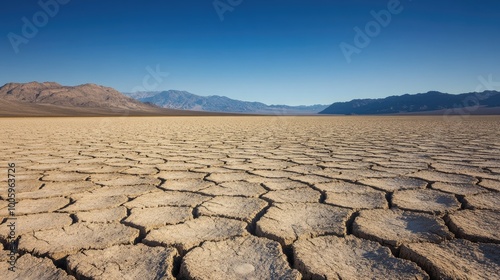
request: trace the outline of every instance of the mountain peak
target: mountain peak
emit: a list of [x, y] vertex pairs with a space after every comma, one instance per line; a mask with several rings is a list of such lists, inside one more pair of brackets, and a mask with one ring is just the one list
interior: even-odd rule
[[0, 88], [0, 98], [7, 101], [42, 104], [47, 104], [70, 107], [114, 108], [133, 109], [144, 108], [149, 106], [125, 96], [114, 89], [94, 84], [87, 84], [76, 86], [63, 86], [55, 82], [34, 82], [25, 83], [8, 83]]
[[57, 83], [53, 82], [43, 82], [31, 81], [33, 82], [23, 83], [7, 83], [4, 85], [0, 87], [0, 89], [1, 89], [5, 88], [12, 89], [20, 87], [24, 89], [31, 89], [44, 88], [48, 88], [61, 87], [61, 85]]

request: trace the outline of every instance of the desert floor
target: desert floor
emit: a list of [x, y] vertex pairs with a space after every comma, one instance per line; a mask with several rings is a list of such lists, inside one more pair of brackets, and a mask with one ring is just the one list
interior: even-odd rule
[[[499, 279], [500, 264], [500, 117], [439, 117], [135, 117], [95, 118], [0, 118], [0, 215], [3, 219], [0, 236], [4, 249], [0, 254], [0, 272], [10, 279], [206, 279]], [[10, 235], [12, 229], [18, 237], [19, 254], [14, 272], [9, 271]], [[8, 163], [15, 163], [15, 204], [9, 206]]]

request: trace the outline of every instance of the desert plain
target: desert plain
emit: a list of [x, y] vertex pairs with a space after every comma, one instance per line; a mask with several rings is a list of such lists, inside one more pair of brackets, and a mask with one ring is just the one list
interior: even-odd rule
[[[500, 268], [500, 117], [484, 116], [299, 117], [170, 117], [0, 118], [0, 208], [1, 274], [8, 279], [499, 279]], [[18, 252], [15, 272], [10, 271], [9, 218], [14, 218]], [[8, 163], [15, 163], [15, 208], [9, 210]]]

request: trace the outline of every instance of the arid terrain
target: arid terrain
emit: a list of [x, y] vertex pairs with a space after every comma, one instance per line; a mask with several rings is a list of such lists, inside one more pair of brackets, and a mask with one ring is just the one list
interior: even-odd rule
[[87, 84], [76, 86], [63, 86], [54, 82], [31, 82], [29, 83], [10, 83], [0, 86], [0, 117], [68, 117], [125, 116], [198, 116], [215, 115], [214, 113], [206, 112], [198, 112], [182, 110], [166, 109], [142, 103], [125, 96], [112, 88], [93, 84]]
[[[5, 279], [418, 279], [499, 279], [500, 266], [500, 117], [477, 116], [473, 117], [326, 117], [123, 117], [95, 118], [0, 118], [0, 217], [4, 218], [0, 230], [0, 238], [5, 249], [0, 254], [0, 271]], [[15, 233], [20, 254], [14, 272], [10, 271], [8, 237], [10, 233], [9, 207], [15, 214]], [[8, 163], [15, 163], [15, 207], [8, 206]]]

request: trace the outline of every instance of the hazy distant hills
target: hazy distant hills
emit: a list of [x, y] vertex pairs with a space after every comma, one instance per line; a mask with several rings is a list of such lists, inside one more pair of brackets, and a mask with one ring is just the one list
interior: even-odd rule
[[126, 96], [111, 88], [92, 84], [87, 84], [76, 86], [63, 86], [57, 83], [51, 82], [37, 83], [39, 82], [32, 82], [28, 83], [10, 83], [6, 84], [0, 88], [0, 116], [89, 116], [112, 115], [191, 115], [194, 113], [175, 110], [168, 110], [143, 103]]
[[268, 105], [258, 102], [241, 101], [222, 96], [200, 96], [184, 91], [168, 90], [170, 91], [156, 92], [123, 93], [142, 102], [149, 103], [165, 108], [187, 110], [217, 112], [230, 112], [237, 113], [260, 114], [288, 115], [293, 114], [316, 114], [329, 106], [327, 105], [298, 106], [276, 105]]
[[448, 94], [435, 91], [413, 95], [407, 94], [400, 96], [392, 96], [381, 99], [357, 99], [347, 102], [341, 102], [335, 103], [319, 113], [322, 114], [360, 115], [385, 114], [394, 114], [417, 113], [428, 112], [458, 114], [461, 112], [460, 108], [469, 107], [469, 109], [464, 112], [472, 114], [498, 114], [498, 108], [494, 109], [496, 107], [500, 107], [500, 92], [494, 91], [485, 91], [481, 93]]

